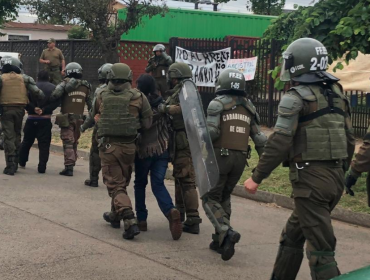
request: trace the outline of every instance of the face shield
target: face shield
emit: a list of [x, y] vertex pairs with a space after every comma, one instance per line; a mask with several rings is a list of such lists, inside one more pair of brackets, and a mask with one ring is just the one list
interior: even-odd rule
[[290, 76], [290, 69], [293, 65], [293, 57], [292, 53], [286, 52], [284, 52], [282, 57], [284, 61], [281, 69], [280, 78], [281, 81], [286, 82], [290, 81], [291, 77]]

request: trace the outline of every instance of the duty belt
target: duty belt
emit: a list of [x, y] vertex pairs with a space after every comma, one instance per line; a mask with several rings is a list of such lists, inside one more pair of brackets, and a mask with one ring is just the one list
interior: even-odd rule
[[[136, 140], [138, 136], [139, 135], [134, 135], [136, 136], [131, 136], [113, 137], [102, 137], [98, 139], [99, 147], [103, 145], [109, 145], [110, 147], [110, 144], [115, 143], [127, 144], [134, 143]], [[107, 146], [106, 148], [108, 148]]]
[[298, 169], [302, 169], [313, 166], [323, 167], [334, 168], [341, 168], [343, 165], [343, 161], [341, 160], [333, 160], [331, 161], [312, 161], [296, 162], [292, 162], [293, 166], [294, 167]]
[[59, 70], [60, 70], [60, 66], [55, 66], [57, 67], [48, 67], [48, 69], [52, 71]]

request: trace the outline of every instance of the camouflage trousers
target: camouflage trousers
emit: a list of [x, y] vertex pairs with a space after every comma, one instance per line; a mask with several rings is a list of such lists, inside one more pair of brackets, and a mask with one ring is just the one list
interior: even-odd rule
[[99, 180], [99, 173], [101, 169], [101, 161], [99, 156], [99, 152], [97, 136], [97, 127], [96, 124], [93, 130], [91, 141], [92, 141], [90, 150], [89, 161], [89, 166], [90, 180], [97, 181]]
[[[231, 194], [243, 173], [246, 163], [246, 154], [240, 151], [229, 150], [229, 156], [221, 156], [221, 150], [216, 148], [215, 152], [220, 174], [219, 180], [217, 184], [208, 194], [203, 197], [202, 202], [207, 216], [209, 216], [212, 223], [215, 227], [216, 233], [212, 239], [222, 245], [222, 244], [227, 232], [231, 226], [230, 227], [231, 209]], [[207, 213], [210, 209], [211, 213]], [[212, 220], [216, 218], [216, 221]]]
[[157, 88], [164, 100], [166, 100], [169, 96], [165, 94], [169, 89], [169, 85], [168, 85], [166, 77], [158, 77], [160, 78], [155, 78], [157, 86]]
[[127, 187], [130, 183], [135, 157], [136, 146], [135, 143], [128, 144], [116, 143], [112, 143], [108, 144], [103, 144], [99, 149], [99, 154], [101, 161], [103, 180], [104, 183], [107, 187], [108, 193], [111, 198], [111, 211], [117, 216], [122, 217], [124, 213], [122, 212], [129, 212], [133, 214], [131, 201], [127, 193]]
[[45, 69], [48, 71], [50, 79], [50, 82], [54, 84], [55, 85], [57, 85], [62, 82], [62, 75], [60, 70], [59, 67], [58, 68], [48, 69], [50, 68]]
[[67, 127], [63, 127], [61, 128], [60, 137], [63, 143], [64, 155], [64, 165], [67, 166], [74, 166], [77, 160], [77, 151], [78, 141], [80, 137], [80, 127], [83, 122], [82, 120], [78, 119], [71, 119], [69, 122], [69, 126]]
[[190, 150], [189, 148], [181, 150], [176, 150], [175, 157], [173, 161], [173, 175], [175, 179], [175, 198], [176, 208], [182, 213], [186, 213], [187, 221], [186, 219], [185, 223], [190, 225], [194, 223], [200, 223], [199, 214], [198, 210], [199, 206], [198, 194], [196, 189], [194, 168], [192, 162]]
[[1, 117], [1, 123], [3, 132], [4, 148], [5, 155], [6, 161], [13, 161], [18, 164], [18, 158], [19, 150], [21, 143], [21, 134], [22, 124], [23, 118], [25, 114], [24, 107], [14, 106], [15, 107], [7, 106], [3, 106], [3, 113]]
[[286, 225], [282, 232], [280, 239], [280, 245], [273, 272], [275, 279], [280, 280], [295, 280], [299, 270], [303, 259], [303, 249], [305, 241], [306, 243], [306, 252], [311, 272], [311, 276], [313, 280], [328, 280], [340, 275], [334, 255], [336, 244], [336, 240], [331, 222], [330, 214], [337, 204], [342, 196], [344, 185], [344, 172], [342, 168], [342, 164], [329, 163], [324, 166], [311, 166], [298, 170], [295, 165], [290, 168], [291, 172], [290, 177], [292, 181], [295, 209], [288, 220]]

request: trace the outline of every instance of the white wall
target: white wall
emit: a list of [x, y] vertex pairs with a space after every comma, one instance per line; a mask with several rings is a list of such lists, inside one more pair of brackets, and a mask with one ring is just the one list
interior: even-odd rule
[[[51, 38], [51, 37], [57, 39], [55, 40], [62, 39], [67, 39], [67, 32], [55, 31], [50, 31], [30, 30], [9, 29], [2, 29], [0, 32], [3, 33], [14, 35], [26, 35], [30, 36], [28, 40], [40, 40], [38, 39], [45, 40]], [[6, 35], [0, 37], [0, 41], [8, 41], [8, 35]]]

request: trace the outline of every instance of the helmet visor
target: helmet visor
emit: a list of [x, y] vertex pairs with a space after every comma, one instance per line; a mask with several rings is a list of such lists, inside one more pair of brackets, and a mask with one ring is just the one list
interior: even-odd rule
[[291, 78], [290, 73], [290, 69], [293, 65], [293, 57], [292, 53], [288, 52], [284, 52], [282, 56], [283, 60], [283, 62], [280, 75], [280, 80], [284, 82], [290, 81]]

